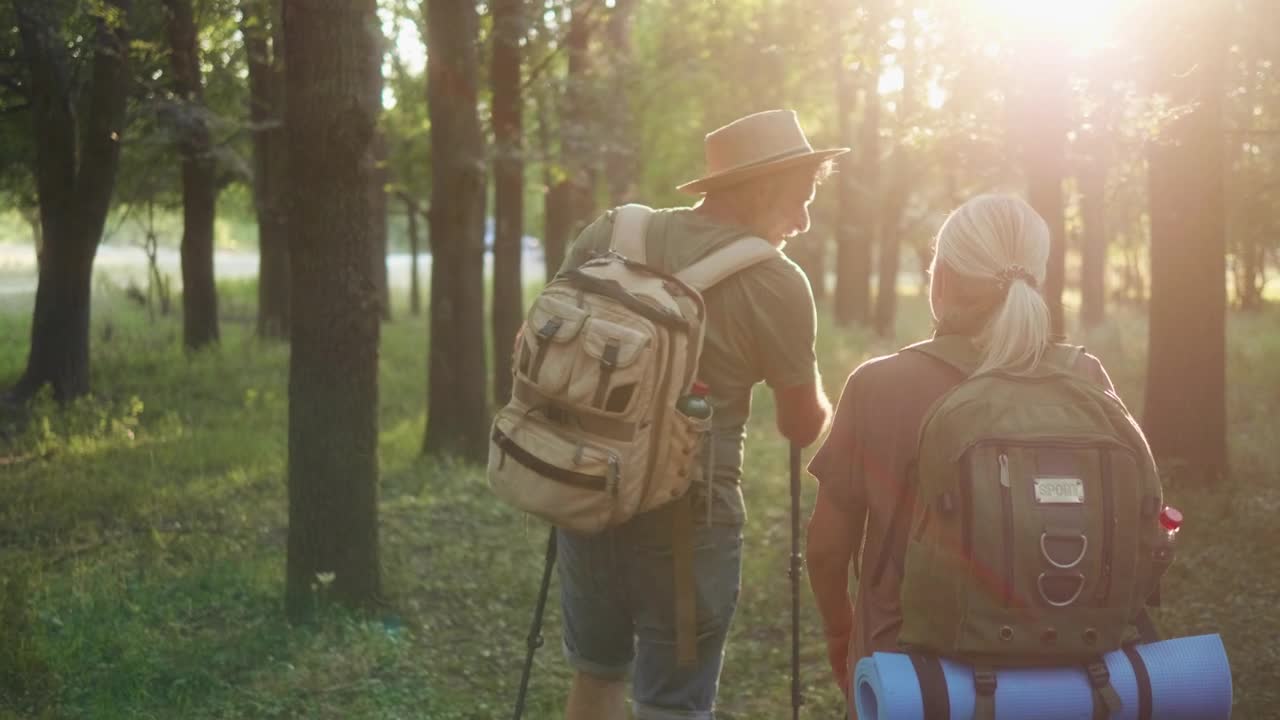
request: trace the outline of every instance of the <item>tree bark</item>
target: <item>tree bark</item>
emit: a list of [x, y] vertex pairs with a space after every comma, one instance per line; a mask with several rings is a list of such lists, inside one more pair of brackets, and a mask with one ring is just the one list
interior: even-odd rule
[[27, 367], [12, 395], [24, 401], [46, 384], [52, 384], [55, 396], [64, 401], [89, 392], [89, 330], [92, 268], [116, 179], [129, 81], [127, 65], [129, 0], [109, 0], [105, 6], [119, 10], [118, 18], [110, 23], [101, 17], [96, 19], [91, 75], [86, 90], [89, 111], [82, 121], [77, 115], [75, 82], [59, 35], [62, 24], [54, 8], [40, 0], [23, 0], [15, 4], [19, 31], [30, 73], [30, 109], [35, 150], [35, 173], [43, 240]]
[[423, 447], [427, 453], [452, 453], [481, 462], [486, 456], [489, 415], [486, 400], [487, 375], [485, 371], [483, 270], [484, 244], [485, 162], [477, 107], [478, 81], [477, 35], [478, 19], [474, 3], [454, 0], [427, 0], [429, 47], [436, 49], [428, 57], [428, 96], [432, 158], [432, 191], [429, 227], [432, 257], [428, 418]]
[[525, 32], [524, 3], [520, 0], [494, 0], [491, 6], [494, 36], [491, 75], [493, 88], [492, 119], [496, 143], [494, 165], [495, 209], [492, 329], [495, 365], [493, 385], [495, 403], [505, 403], [510, 398], [512, 381], [512, 360], [509, 351], [523, 318], [522, 250], [523, 224], [524, 164], [522, 141], [522, 110], [520, 41]]
[[[843, 327], [868, 324], [870, 317], [871, 304], [870, 283], [872, 250], [878, 230], [877, 209], [879, 190], [879, 131], [880, 107], [877, 85], [880, 72], [881, 31], [878, 1], [867, 4], [866, 30], [867, 44], [867, 65], [863, 71], [863, 112], [857, 143], [856, 181], [853, 172], [836, 174], [836, 181], [839, 203], [837, 211], [835, 313], [836, 323]], [[837, 79], [836, 99], [841, 137], [849, 137], [855, 90], [846, 75]]]
[[278, 20], [278, 0], [241, 0], [241, 29], [246, 49], [250, 91], [250, 122], [252, 130], [254, 171], [253, 194], [259, 233], [259, 261], [257, 334], [263, 338], [285, 338], [289, 337], [290, 299], [288, 227], [285, 197], [287, 178], [287, 150], [284, 129], [284, 89], [283, 38]]
[[369, 607], [377, 601], [380, 591], [377, 514], [378, 460], [378, 387], [379, 301], [370, 246], [369, 148], [377, 125], [367, 99], [374, 54], [369, 26], [376, 24], [375, 0], [284, 0], [283, 23], [287, 52], [286, 117], [291, 218], [292, 319], [289, 387], [288, 520], [286, 607], [291, 619], [307, 618], [318, 600], [334, 600], [353, 607]]
[[184, 346], [195, 351], [219, 340], [216, 286], [214, 274], [214, 227], [218, 189], [215, 177], [216, 169], [206, 117], [195, 20], [191, 0], [165, 0], [174, 92], [178, 100], [177, 125], [178, 148], [182, 159], [183, 234], [181, 244], [181, 266], [183, 281]]
[[1149, 349], [1143, 425], [1152, 448], [1167, 473], [1200, 481], [1216, 481], [1227, 473], [1225, 374], [1225, 329], [1226, 299], [1223, 99], [1226, 55], [1225, 6], [1216, 3], [1186, 4], [1161, 21], [1150, 69], [1154, 91], [1168, 96], [1175, 107], [1188, 107], [1188, 112], [1170, 120], [1158, 139], [1148, 145], [1151, 241]]

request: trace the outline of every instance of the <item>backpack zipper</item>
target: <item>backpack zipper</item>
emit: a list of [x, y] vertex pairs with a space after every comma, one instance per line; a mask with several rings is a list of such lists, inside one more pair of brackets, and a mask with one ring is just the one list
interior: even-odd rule
[[1002, 505], [1002, 509], [1004, 552], [1004, 607], [1010, 607], [1014, 593], [1014, 565], [1012, 496], [1008, 456], [1004, 448], [1000, 448], [998, 457], [1000, 490]]
[[1114, 509], [1113, 484], [1111, 474], [1111, 460], [1110, 455], [1105, 449], [1099, 449], [1099, 460], [1101, 469], [1103, 522], [1102, 557], [1102, 570], [1096, 595], [1096, 599], [1098, 607], [1108, 607], [1112, 575], [1112, 569]]

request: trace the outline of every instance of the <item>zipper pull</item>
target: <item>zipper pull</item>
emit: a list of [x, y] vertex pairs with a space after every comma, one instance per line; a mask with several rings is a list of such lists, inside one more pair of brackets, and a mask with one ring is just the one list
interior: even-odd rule
[[1008, 458], [1007, 453], [1001, 452], [998, 457], [999, 471], [999, 480], [1001, 485], [1005, 488], [1011, 488], [1009, 473]]
[[617, 498], [621, 473], [620, 468], [620, 461], [616, 455], [610, 454], [608, 460], [608, 490], [611, 496]]

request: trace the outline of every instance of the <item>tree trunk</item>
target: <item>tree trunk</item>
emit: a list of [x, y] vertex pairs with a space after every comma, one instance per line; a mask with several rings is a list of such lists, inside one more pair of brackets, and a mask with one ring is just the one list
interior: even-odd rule
[[1024, 45], [1021, 53], [1022, 81], [1021, 144], [1029, 203], [1046, 222], [1050, 231], [1050, 251], [1045, 282], [1041, 292], [1050, 310], [1051, 334], [1060, 335], [1064, 330], [1062, 299], [1065, 267], [1065, 225], [1062, 190], [1066, 129], [1067, 79], [1064, 61], [1066, 52], [1059, 42], [1046, 39], [1036, 46]]
[[[842, 327], [867, 324], [870, 318], [871, 297], [870, 288], [871, 255], [878, 227], [876, 216], [879, 190], [879, 127], [880, 107], [877, 85], [880, 72], [881, 33], [880, 28], [879, 1], [867, 4], [868, 65], [863, 71], [863, 114], [856, 146], [858, 158], [856, 168], [836, 175], [836, 186], [839, 202], [837, 211], [835, 313], [836, 323]], [[836, 99], [841, 138], [850, 137], [855, 90], [845, 73], [837, 79]]]
[[405, 194], [400, 195], [405, 205], [408, 227], [408, 238], [410, 245], [410, 269], [409, 308], [411, 316], [418, 317], [421, 312], [421, 306], [418, 261], [420, 242], [417, 219], [419, 211], [415, 202]]
[[598, 173], [595, 160], [599, 152], [600, 132], [592, 111], [594, 87], [589, 51], [593, 12], [601, 12], [596, 0], [577, 0], [573, 3], [566, 38], [568, 57], [568, 71], [565, 110], [566, 116], [561, 124], [562, 148], [565, 154], [565, 165], [568, 170], [568, 211], [566, 245], [575, 233], [591, 219], [595, 212], [594, 190]]
[[[376, 127], [369, 154], [370, 172], [369, 176], [371, 249], [374, 263], [375, 280], [378, 288], [382, 320], [390, 321], [392, 317], [392, 307], [387, 264], [388, 244], [388, 233], [386, 187], [389, 176], [387, 165], [387, 144], [385, 134], [381, 127]], [[380, 25], [375, 24], [373, 53], [374, 57], [369, 86], [369, 100], [374, 117], [380, 117], [382, 110], [382, 96], [385, 83], [383, 72], [383, 60], [385, 53], [386, 39], [380, 29]]]
[[615, 101], [607, 105], [608, 127], [602, 128], [609, 136], [604, 152], [604, 177], [607, 184], [610, 206], [617, 206], [632, 200], [637, 190], [636, 142], [638, 134], [635, 110], [628, 101], [629, 97], [623, 90], [635, 74], [634, 50], [631, 37], [636, 0], [615, 0], [606, 29], [608, 51], [605, 56], [610, 76], [608, 86], [618, 92]]
[[288, 227], [285, 204], [287, 150], [283, 119], [284, 103], [283, 43], [279, 25], [278, 0], [241, 0], [241, 30], [246, 49], [250, 91], [250, 122], [252, 130], [254, 171], [253, 194], [259, 233], [259, 255], [257, 334], [264, 338], [287, 338], [289, 334], [290, 296]]
[[76, 114], [76, 91], [60, 35], [63, 24], [44, 0], [25, 0], [17, 4], [18, 27], [30, 73], [30, 109], [35, 150], [35, 173], [44, 245], [41, 256], [27, 367], [13, 392], [16, 399], [24, 401], [46, 384], [52, 384], [56, 398], [64, 401], [89, 392], [89, 330], [92, 266], [113, 193], [124, 126], [128, 83], [126, 26], [130, 0], [108, 0], [107, 5], [120, 11], [119, 21], [112, 24], [97, 18], [91, 72], [87, 87], [88, 112], [82, 123]]
[[903, 75], [902, 98], [897, 108], [896, 135], [890, 168], [891, 180], [882, 207], [880, 222], [876, 304], [874, 325], [878, 336], [893, 337], [898, 295], [897, 281], [899, 272], [903, 230], [902, 217], [914, 181], [911, 155], [904, 137], [912, 125], [917, 105], [914, 80], [917, 52], [915, 45], [916, 33], [911, 4], [904, 8], [904, 47], [900, 54]]
[[495, 209], [492, 328], [495, 365], [493, 386], [495, 403], [506, 403], [510, 396], [512, 381], [512, 360], [510, 350], [523, 319], [522, 250], [523, 225], [524, 163], [522, 143], [522, 114], [520, 41], [525, 32], [524, 3], [520, 0], [494, 0], [491, 6], [494, 38], [491, 75], [493, 88], [492, 119], [496, 143], [494, 166]]
[[1102, 151], [1103, 138], [1099, 136], [1092, 139], [1089, 143], [1088, 157], [1083, 159], [1078, 180], [1080, 185], [1080, 209], [1082, 225], [1081, 260], [1081, 324], [1085, 327], [1095, 327], [1105, 320], [1107, 235], [1106, 222], [1106, 166]]
[[178, 100], [177, 125], [178, 146], [182, 161], [183, 233], [181, 245], [181, 265], [183, 281], [184, 346], [195, 351], [219, 340], [216, 287], [214, 276], [214, 225], [218, 189], [215, 178], [216, 170], [206, 118], [196, 27], [191, 0], [165, 0], [174, 92]]
[[334, 600], [353, 607], [371, 607], [380, 594], [377, 511], [378, 463], [378, 386], [379, 302], [371, 253], [368, 155], [377, 121], [366, 99], [374, 54], [369, 26], [376, 24], [375, 0], [285, 0], [283, 21], [287, 52], [286, 113], [290, 206], [298, 210], [291, 215], [292, 315], [289, 389], [288, 520], [286, 607], [291, 618], [307, 618], [318, 600]]
[[1222, 112], [1226, 50], [1224, 7], [1216, 3], [1190, 4], [1163, 20], [1150, 70], [1155, 90], [1189, 111], [1171, 120], [1148, 150], [1151, 233], [1150, 304], [1148, 367], [1143, 423], [1151, 448], [1167, 472], [1194, 480], [1215, 481], [1227, 472], [1225, 376], [1225, 330], [1226, 296], [1223, 121]]
[[433, 260], [431, 280], [429, 402], [424, 452], [454, 453], [481, 462], [487, 454], [488, 408], [486, 402], [487, 381], [484, 340], [483, 247], [485, 187], [483, 146], [477, 107], [478, 81], [477, 37], [479, 24], [474, 3], [454, 0], [427, 0], [429, 46], [437, 50], [429, 54], [427, 71], [432, 155], [432, 190], [429, 230]]

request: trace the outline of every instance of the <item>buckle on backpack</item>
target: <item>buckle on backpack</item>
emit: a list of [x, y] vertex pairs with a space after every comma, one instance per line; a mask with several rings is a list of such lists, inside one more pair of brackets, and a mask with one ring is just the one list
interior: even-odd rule
[[977, 694], [984, 696], [991, 696], [995, 694], [997, 687], [997, 677], [995, 671], [990, 669], [974, 669], [973, 674], [974, 687]]
[[536, 333], [540, 339], [545, 340], [556, 335], [564, 323], [563, 318], [557, 317], [551, 317]]

